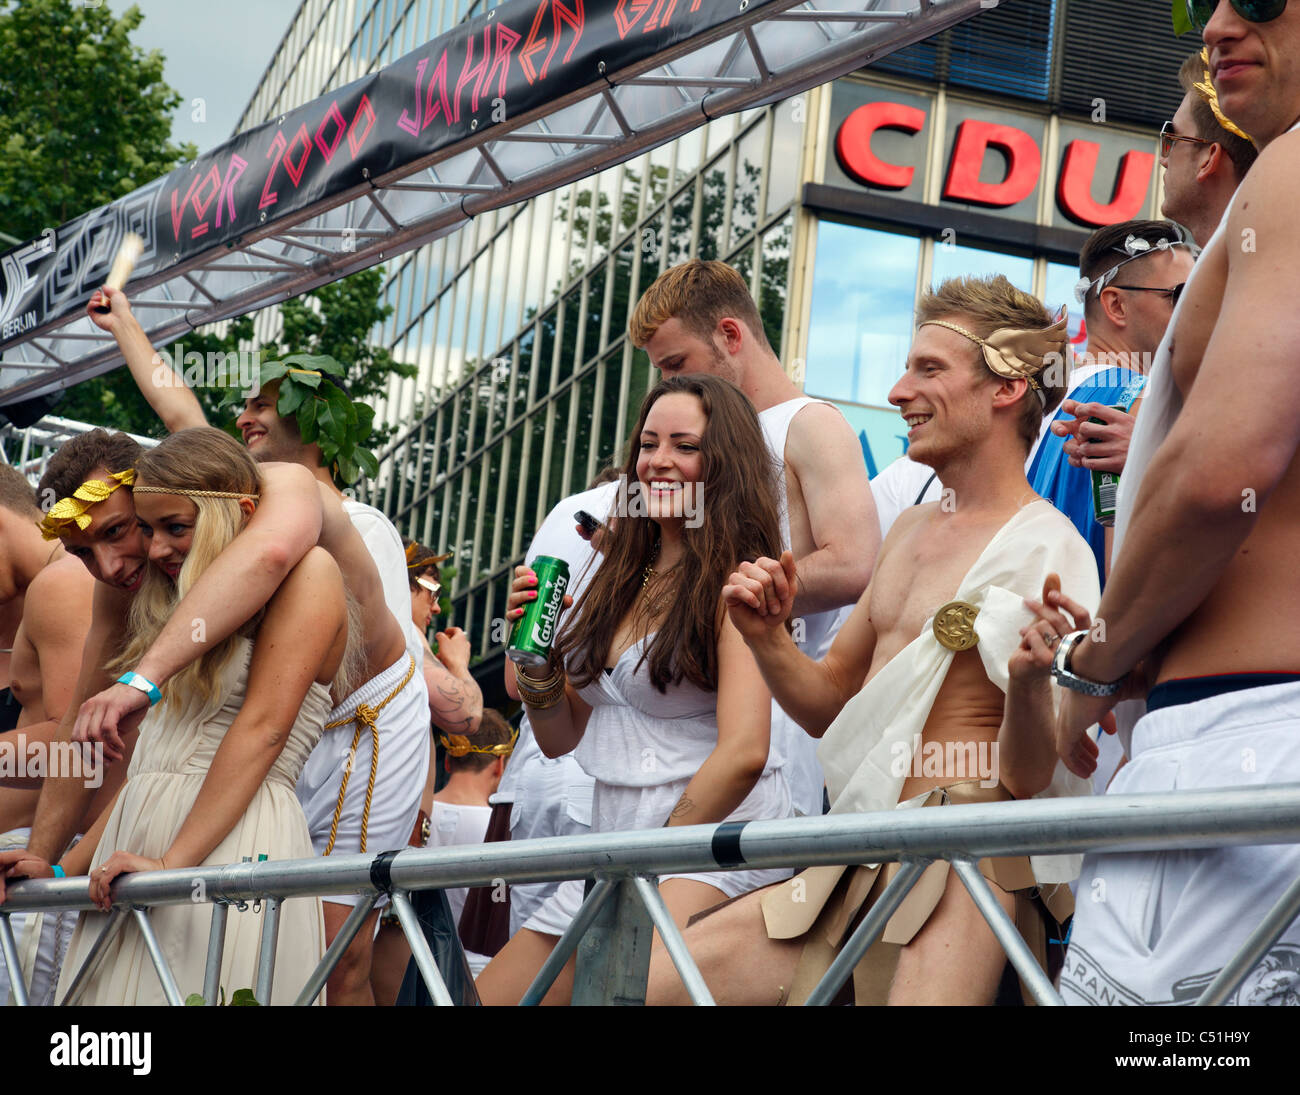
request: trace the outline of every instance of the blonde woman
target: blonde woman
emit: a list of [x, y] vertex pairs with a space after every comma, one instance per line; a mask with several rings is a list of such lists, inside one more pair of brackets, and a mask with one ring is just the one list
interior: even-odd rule
[[[344, 661], [348, 630], [344, 582], [330, 554], [314, 547], [286, 578], [259, 617], [172, 678], [142, 724], [125, 785], [88, 833], [60, 862], [67, 875], [89, 874], [90, 897], [106, 911], [111, 907], [110, 884], [119, 874], [253, 860], [307, 858], [314, 853], [294, 786], [331, 707], [330, 688]], [[134, 490], [136, 513], [150, 539], [150, 572], [132, 605], [129, 635], [113, 671], [129, 671], [158, 634], [177, 602], [253, 514], [261, 482], [257, 467], [242, 446], [218, 429], [200, 427], [173, 434], [138, 460]], [[89, 1004], [154, 1004], [166, 1000], [139, 930], [129, 923], [112, 943], [80, 1001]], [[323, 953], [323, 923], [319, 898], [295, 898], [283, 904], [272, 999], [261, 1003], [290, 1003]], [[202, 990], [211, 909], [204, 903], [154, 908], [149, 915], [182, 996]], [[228, 995], [255, 982], [262, 913], [230, 909], [220, 980]], [[84, 913], [70, 946], [59, 991], [63, 997], [99, 934], [104, 916]]]

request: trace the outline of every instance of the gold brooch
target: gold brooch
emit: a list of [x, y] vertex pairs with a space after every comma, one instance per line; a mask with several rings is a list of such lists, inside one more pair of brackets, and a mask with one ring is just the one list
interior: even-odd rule
[[967, 602], [955, 600], [944, 605], [936, 611], [933, 621], [933, 632], [938, 642], [945, 648], [955, 652], [966, 651], [976, 646], [980, 640], [973, 625], [980, 609]]

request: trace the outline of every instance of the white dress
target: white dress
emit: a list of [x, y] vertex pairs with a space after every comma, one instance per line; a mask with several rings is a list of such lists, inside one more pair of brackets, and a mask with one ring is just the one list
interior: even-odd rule
[[[717, 695], [685, 681], [661, 694], [650, 682], [648, 663], [636, 667], [649, 636], [627, 649], [614, 667], [579, 691], [592, 710], [584, 735], [573, 755], [594, 780], [591, 832], [613, 832], [662, 827], [687, 786], [718, 744]], [[765, 771], [749, 794], [725, 820], [732, 821], [785, 818], [793, 815], [790, 793], [781, 770]], [[659, 882], [682, 877], [712, 885], [729, 898], [790, 877], [790, 869], [767, 869], [664, 875]], [[584, 883], [577, 880], [563, 883], [557, 892], [524, 926], [550, 935], [561, 935], [581, 905]]]
[[[155, 858], [165, 854], [191, 811], [221, 741], [244, 702], [252, 642], [245, 640], [225, 667], [212, 701], [157, 706], [144, 719], [125, 783], [110, 816], [92, 863], [91, 872], [118, 850]], [[278, 860], [312, 858], [312, 845], [294, 787], [309, 753], [320, 737], [330, 702], [327, 687], [313, 682], [279, 757], [233, 829], [204, 861], [204, 865], [239, 863], [245, 857]], [[79, 1002], [90, 1005], [150, 1005], [167, 1003], [138, 927], [128, 922], [115, 939]], [[281, 911], [271, 1004], [291, 1004], [323, 954], [324, 925], [319, 897], [286, 900]], [[149, 916], [182, 998], [202, 991], [212, 906], [208, 902], [156, 907]], [[255, 987], [262, 915], [249, 909], [229, 908], [220, 981], [228, 1002], [237, 989]], [[59, 985], [58, 998], [61, 1002], [108, 917], [106, 913], [83, 913], [71, 942]]]

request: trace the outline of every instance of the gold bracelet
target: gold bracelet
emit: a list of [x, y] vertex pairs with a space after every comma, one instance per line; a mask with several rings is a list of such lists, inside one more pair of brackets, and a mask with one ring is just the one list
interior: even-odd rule
[[524, 683], [528, 678], [519, 672], [516, 665], [516, 680], [521, 701], [530, 708], [544, 710], [558, 705], [564, 696], [567, 686], [567, 679], [563, 669], [559, 670], [548, 680], [536, 683], [536, 688]]

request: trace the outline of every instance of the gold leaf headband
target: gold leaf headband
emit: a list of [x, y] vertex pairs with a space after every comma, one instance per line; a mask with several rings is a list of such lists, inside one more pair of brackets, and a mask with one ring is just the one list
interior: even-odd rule
[[428, 566], [439, 564], [450, 558], [453, 553], [446, 553], [442, 555], [429, 557], [414, 561], [417, 550], [421, 545], [413, 541], [405, 550], [408, 570], [415, 569], [422, 569]]
[[983, 338], [956, 324], [941, 320], [928, 321], [919, 326], [937, 325], [953, 331], [980, 345], [986, 366], [996, 375], [1009, 379], [1025, 379], [1038, 396], [1040, 403], [1045, 406], [1046, 400], [1037, 378], [1052, 360], [1063, 363], [1068, 345], [1067, 314], [1062, 308], [1055, 323], [1045, 329], [1031, 330], [1015, 328], [1002, 328]]
[[1200, 58], [1204, 67], [1204, 81], [1193, 84], [1194, 88], [1210, 107], [1219, 124], [1227, 131], [1246, 140], [1254, 146], [1254, 140], [1227, 117], [1221, 109], [1217, 92], [1212, 81], [1207, 47], [1202, 49]]
[[509, 743], [486, 746], [474, 746], [468, 737], [461, 735], [440, 735], [439, 740], [450, 756], [459, 758], [471, 753], [505, 757], [511, 755], [518, 737], [519, 732], [516, 728]]
[[129, 468], [120, 472], [110, 473], [108, 477], [112, 482], [96, 479], [85, 481], [68, 497], [61, 499], [52, 506], [38, 525], [44, 539], [48, 541], [60, 538], [73, 525], [83, 531], [91, 525], [92, 517], [86, 512], [90, 506], [104, 501], [121, 485], [131, 486], [135, 479], [135, 468]]
[[202, 498], [224, 498], [237, 500], [247, 498], [254, 501], [261, 500], [258, 493], [214, 491], [194, 489], [194, 490], [154, 486], [136, 485], [133, 490], [137, 493], [148, 493], [174, 495]]

